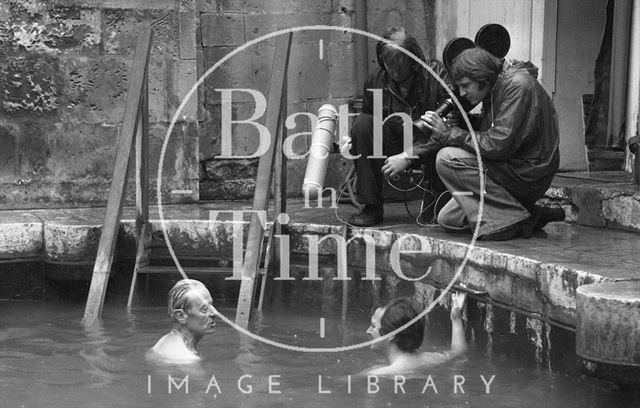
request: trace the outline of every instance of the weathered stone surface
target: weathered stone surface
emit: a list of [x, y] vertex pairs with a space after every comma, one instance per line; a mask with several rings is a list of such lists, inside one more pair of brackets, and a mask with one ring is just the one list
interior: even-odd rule
[[100, 225], [72, 225], [51, 223], [47, 222], [44, 226], [44, 237], [45, 247], [44, 249], [45, 259], [49, 261], [82, 262], [89, 264], [95, 261], [101, 230]]
[[231, 196], [235, 199], [248, 199], [253, 197], [255, 186], [255, 178], [243, 179], [236, 179], [218, 182], [207, 180], [200, 183], [200, 198], [204, 200], [215, 200], [226, 199]]
[[244, 19], [243, 15], [239, 14], [202, 14], [200, 17], [201, 20], [202, 40], [203, 47], [238, 46], [244, 44], [246, 40], [245, 36]]
[[0, 151], [0, 182], [12, 182], [18, 178], [21, 170], [21, 161], [19, 158], [18, 144], [21, 137], [22, 128], [14, 124], [3, 122], [0, 122], [0, 145], [4, 147]]
[[196, 10], [199, 12], [204, 13], [217, 12], [219, 11], [218, 6], [218, 0], [196, 0]]
[[155, 0], [151, 2], [147, 0], [53, 0], [52, 3], [62, 6], [73, 7], [71, 6], [82, 7], [95, 7], [121, 9], [157, 9], [165, 11], [174, 9], [176, 5], [176, 0]]
[[558, 187], [553, 185], [549, 187], [549, 188], [545, 194], [546, 197], [557, 199], [571, 199], [571, 189], [567, 187]]
[[43, 223], [36, 219], [32, 220], [25, 219], [24, 222], [0, 223], [0, 260], [7, 260], [39, 259], [42, 255], [43, 251]]
[[[179, 122], [175, 124], [168, 140], [163, 162], [159, 163], [162, 147], [167, 137], [168, 124], [157, 124], [150, 128], [150, 141], [149, 145], [150, 159], [150, 184], [155, 191], [156, 180], [158, 176], [158, 168], [162, 164], [162, 180], [161, 187], [162, 195], [170, 201], [184, 202], [186, 198], [197, 199], [198, 195], [199, 166], [198, 159], [198, 123]], [[172, 190], [192, 190], [191, 195], [178, 195], [172, 194]]]
[[166, 58], [175, 59], [179, 58], [179, 21], [177, 12], [171, 12], [155, 10], [133, 10], [111, 9], [104, 11], [105, 29], [103, 46], [106, 53], [111, 54], [127, 55], [129, 60], [133, 55], [138, 35], [142, 29], [153, 23], [153, 51], [150, 58]]
[[576, 349], [577, 354], [588, 360], [613, 364], [640, 366], [640, 282], [627, 282], [599, 283], [580, 287], [577, 291], [577, 304]]
[[[235, 103], [231, 106], [225, 105], [219, 105], [211, 107], [211, 114], [212, 120], [204, 123], [202, 136], [203, 140], [202, 158], [211, 158], [222, 155], [222, 152], [231, 152], [231, 156], [236, 156], [257, 157], [261, 155], [259, 148], [264, 153], [270, 142], [270, 138], [268, 132], [264, 132], [264, 138], [262, 138], [259, 129], [255, 124], [242, 122], [248, 120], [256, 114], [256, 105], [248, 103]], [[223, 109], [230, 109], [226, 114], [230, 114], [232, 123], [222, 121]], [[222, 139], [223, 126], [227, 127], [230, 138], [227, 140]], [[262, 117], [254, 120], [261, 125], [264, 124], [264, 113]]]
[[205, 173], [206, 178], [214, 182], [221, 182], [235, 178], [255, 178], [257, 173], [257, 160], [252, 160], [245, 159], [241, 160], [209, 160], [204, 163]]
[[362, 84], [356, 84], [355, 71], [355, 67], [357, 63], [355, 60], [355, 52], [352, 44], [336, 43], [330, 43], [328, 46], [329, 74], [330, 78], [329, 83], [328, 95], [330, 100], [334, 98], [348, 98], [361, 92]]
[[46, 164], [48, 178], [59, 180], [69, 180], [87, 178], [97, 178], [110, 179], [114, 170], [115, 154], [118, 129], [113, 125], [75, 124], [63, 123], [65, 124], [54, 124], [44, 138], [51, 153], [47, 159]]
[[[229, 57], [205, 78], [205, 99], [208, 106], [220, 104], [222, 93], [215, 89], [249, 89], [257, 91], [267, 100], [274, 47], [265, 45], [255, 45]], [[209, 71], [212, 67], [235, 49], [234, 47], [204, 47], [205, 70]], [[255, 103], [255, 98], [251, 93], [238, 91], [231, 93], [232, 103], [241, 102]]]
[[636, 230], [640, 230], [640, 195], [636, 194], [632, 195], [620, 195], [610, 198], [602, 200], [602, 215], [607, 221], [607, 223], [612, 223], [618, 226]]
[[179, 41], [180, 59], [196, 59], [196, 38], [197, 24], [195, 12], [179, 12]]
[[[303, 14], [290, 14], [289, 12], [285, 14], [262, 14], [248, 15], [244, 18], [245, 23], [246, 41], [251, 41], [267, 34], [293, 27], [320, 25], [329, 25], [331, 22], [331, 14], [313, 14], [306, 12]], [[317, 45], [322, 38], [326, 44], [332, 38], [335, 32], [328, 30], [302, 30], [293, 32], [292, 39], [292, 43], [306, 43], [308, 46]], [[270, 45], [275, 45], [276, 36], [263, 41]]]
[[290, 79], [288, 93], [290, 100], [299, 101], [317, 99], [323, 99], [327, 97], [330, 77], [328, 62], [326, 58], [320, 60], [318, 55], [317, 48], [300, 45], [292, 45], [291, 58], [289, 72]]
[[602, 198], [599, 190], [592, 188], [575, 187], [572, 191], [572, 201], [578, 210], [578, 222], [583, 225], [601, 227], [605, 227], [605, 221], [602, 216]]
[[0, 65], [0, 109], [5, 115], [26, 114], [32, 114], [37, 115], [55, 113], [59, 108], [62, 84], [57, 65], [53, 57], [32, 55], [12, 57]]
[[[184, 99], [193, 88], [197, 81], [197, 68], [195, 59], [192, 60], [181, 60], [177, 61], [174, 72], [176, 87], [176, 96], [175, 109], [170, 109], [171, 119]], [[178, 118], [179, 121], [194, 122], [198, 120], [198, 93], [197, 88], [187, 101]]]
[[270, 13], [279, 14], [309, 12], [310, 13], [327, 13], [331, 11], [331, 1], [329, 0], [236, 0], [218, 0], [218, 6], [220, 11], [225, 12], [242, 12], [250, 14], [261, 14]]

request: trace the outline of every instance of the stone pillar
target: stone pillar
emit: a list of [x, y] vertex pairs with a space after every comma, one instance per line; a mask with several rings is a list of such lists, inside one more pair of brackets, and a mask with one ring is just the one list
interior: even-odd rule
[[576, 328], [576, 352], [581, 359], [583, 370], [588, 374], [621, 383], [640, 383], [640, 281], [624, 281], [620, 282], [599, 283], [582, 286], [577, 289], [576, 302], [577, 321]]

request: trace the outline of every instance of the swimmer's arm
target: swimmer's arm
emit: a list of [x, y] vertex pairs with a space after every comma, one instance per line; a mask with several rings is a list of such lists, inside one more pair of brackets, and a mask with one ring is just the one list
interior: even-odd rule
[[386, 368], [387, 370], [388, 366], [382, 365], [377, 365], [372, 367], [371, 367], [362, 371], [355, 375], [357, 376], [378, 375], [383, 375]]
[[452, 304], [450, 317], [452, 325], [451, 349], [449, 354], [452, 358], [463, 354], [468, 351], [468, 345], [466, 340], [462, 317], [462, 311], [467, 295], [461, 292], [452, 293]]
[[456, 319], [452, 318], [452, 328], [451, 349], [450, 354], [452, 357], [462, 355], [468, 351], [468, 345], [466, 340], [464, 328], [463, 323], [461, 317], [458, 316]]
[[389, 376], [399, 374], [402, 372], [398, 368], [391, 365], [383, 366], [385, 365], [379, 365], [370, 368], [359, 373], [358, 376]]

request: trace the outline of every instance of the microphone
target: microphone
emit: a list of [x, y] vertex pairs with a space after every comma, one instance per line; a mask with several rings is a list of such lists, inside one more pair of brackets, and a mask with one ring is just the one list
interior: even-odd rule
[[318, 112], [318, 118], [315, 127], [312, 132], [311, 145], [309, 151], [309, 156], [302, 189], [306, 199], [315, 199], [322, 195], [322, 191], [328, 164], [329, 154], [333, 149], [333, 140], [336, 130], [338, 118], [338, 112], [334, 106], [330, 104], [326, 104], [321, 106]]

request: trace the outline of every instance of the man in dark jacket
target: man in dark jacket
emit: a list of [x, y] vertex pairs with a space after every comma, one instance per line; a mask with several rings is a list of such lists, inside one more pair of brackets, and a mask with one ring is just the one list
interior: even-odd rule
[[[412, 122], [429, 110], [435, 110], [440, 102], [448, 97], [447, 92], [435, 78], [428, 73], [425, 68], [398, 48], [403, 48], [425, 62], [424, 53], [415, 39], [406, 33], [405, 29], [393, 27], [382, 35], [392, 43], [378, 42], [376, 49], [380, 67], [364, 84], [363, 112], [356, 119], [350, 133], [351, 139], [351, 154], [357, 157], [355, 161], [358, 201], [364, 205], [362, 212], [351, 219], [350, 223], [357, 226], [372, 226], [383, 221], [383, 202], [382, 191], [383, 176], [394, 177], [409, 167], [413, 161], [419, 161], [419, 156], [412, 153], [411, 144], [423, 145], [426, 141], [426, 135], [415, 132], [407, 145], [404, 141], [406, 135], [413, 133]], [[428, 66], [441, 76], [445, 76], [443, 65], [436, 60], [427, 62]], [[377, 124], [383, 131], [375, 137]], [[431, 180], [441, 185], [440, 180]], [[437, 178], [434, 168], [433, 176]]]
[[453, 197], [438, 214], [438, 223], [445, 229], [451, 231], [467, 231], [475, 228], [479, 220], [479, 240], [506, 240], [518, 237], [529, 237], [534, 229], [540, 228], [549, 221], [560, 221], [565, 215], [561, 209], [545, 210], [534, 205], [548, 188], [559, 165], [559, 136], [556, 112], [548, 95], [530, 72], [522, 67], [503, 62], [481, 48], [473, 48], [464, 51], [453, 61], [451, 73], [461, 95], [473, 104], [483, 103], [480, 125], [476, 132], [477, 144], [485, 173], [485, 190], [483, 212], [479, 215], [480, 191], [479, 165], [474, 142], [470, 132], [457, 127], [450, 127], [433, 112], [427, 112], [422, 118], [433, 134], [425, 150], [438, 150], [435, 168]]

